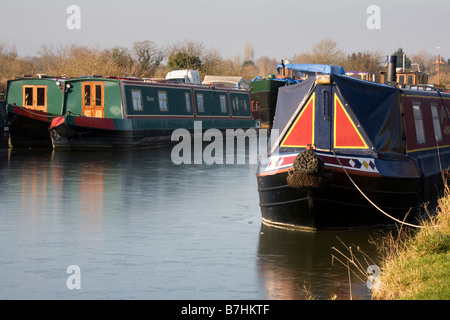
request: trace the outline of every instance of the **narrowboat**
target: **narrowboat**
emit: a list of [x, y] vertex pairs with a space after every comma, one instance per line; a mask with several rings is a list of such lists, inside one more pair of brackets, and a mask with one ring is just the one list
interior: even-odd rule
[[251, 89], [252, 101], [257, 104], [261, 120], [261, 127], [269, 129], [272, 128], [277, 102], [278, 90], [282, 87], [303, 81], [309, 77], [319, 74], [335, 73], [342, 74], [344, 73], [344, 69], [340, 66], [316, 64], [292, 64], [282, 60], [281, 64], [277, 65], [277, 76], [271, 74], [266, 77], [262, 77], [260, 76], [253, 79], [250, 85]]
[[306, 81], [279, 89], [271, 146], [267, 157], [260, 160], [256, 176], [263, 224], [287, 228], [314, 230], [327, 229], [368, 228], [406, 223], [414, 225], [433, 210], [446, 182], [445, 172], [450, 164], [450, 94], [424, 86], [409, 87], [384, 84], [362, 80], [340, 74], [333, 73], [309, 77]]
[[250, 94], [248, 90], [208, 86], [196, 83], [173, 81], [173, 79], [162, 80], [92, 76], [68, 78], [47, 77], [19, 78], [8, 81], [7, 92], [7, 106], [11, 122], [11, 143], [13, 147], [50, 146], [56, 149], [126, 148], [145, 147], [170, 143], [173, 130], [180, 128], [194, 130], [194, 121], [202, 121], [202, 128], [232, 129], [237, 128], [259, 128], [259, 120], [253, 117], [251, 109]]

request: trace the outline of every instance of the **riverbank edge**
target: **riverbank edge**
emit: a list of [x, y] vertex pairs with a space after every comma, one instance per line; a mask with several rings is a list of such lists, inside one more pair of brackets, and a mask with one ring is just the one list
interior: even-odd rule
[[443, 196], [439, 199], [436, 214], [426, 221], [420, 224], [420, 228], [411, 229], [400, 226], [396, 233], [391, 233], [382, 237], [377, 245], [382, 258], [380, 265], [381, 272], [379, 276], [377, 287], [372, 294], [373, 300], [450, 300], [450, 188], [446, 185]]

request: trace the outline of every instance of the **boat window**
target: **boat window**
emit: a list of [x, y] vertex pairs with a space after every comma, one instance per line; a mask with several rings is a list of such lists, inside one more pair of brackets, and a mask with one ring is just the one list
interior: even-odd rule
[[226, 96], [225, 95], [221, 95], [219, 96], [220, 102], [221, 112], [223, 113], [227, 113], [226, 98]]
[[159, 105], [161, 111], [168, 111], [168, 103], [167, 92], [165, 91], [158, 91], [158, 95]]
[[25, 87], [24, 90], [24, 106], [33, 106], [33, 87]]
[[142, 95], [140, 90], [131, 90], [132, 98], [133, 109], [137, 111], [142, 111], [143, 109]]
[[45, 103], [46, 97], [46, 87], [37, 87], [37, 106], [44, 106], [47, 104]]
[[425, 142], [425, 138], [423, 122], [421, 106], [420, 102], [413, 102], [413, 106], [414, 118], [415, 127], [417, 142], [420, 144]]
[[91, 85], [85, 84], [84, 87], [84, 106], [90, 106], [91, 104]]
[[204, 107], [204, 103], [203, 94], [197, 94], [197, 107], [199, 112], [203, 112], [205, 111]]
[[437, 140], [437, 141], [441, 141], [442, 139], [442, 133], [440, 123], [439, 115], [438, 111], [438, 107], [436, 103], [431, 103], [431, 108], [433, 123], [434, 133]]
[[234, 111], [238, 111], [239, 109], [239, 99], [236, 95], [236, 98], [235, 96], [232, 102], [232, 107]]
[[245, 99], [241, 100], [241, 102], [245, 111], [249, 110], [248, 109], [247, 101], [248, 100]]
[[95, 105], [98, 106], [102, 106], [102, 85], [100, 84], [96, 84], [95, 87]]
[[185, 94], [185, 98], [186, 110], [187, 112], [191, 112], [191, 101], [190, 94], [186, 92]]
[[32, 109], [44, 110], [46, 109], [47, 101], [46, 91], [47, 87], [46, 86], [28, 85], [29, 86], [24, 86], [23, 93], [23, 105], [31, 108]]

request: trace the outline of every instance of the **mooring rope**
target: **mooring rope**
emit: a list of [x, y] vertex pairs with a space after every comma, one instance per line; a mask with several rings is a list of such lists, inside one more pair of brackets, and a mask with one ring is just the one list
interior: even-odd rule
[[412, 224], [402, 221], [390, 215], [377, 206], [374, 202], [369, 199], [353, 180], [348, 173], [345, 168], [342, 164], [334, 151], [335, 150], [331, 150], [343, 170], [349, 179], [355, 187], [364, 197], [364, 198], [378, 210], [385, 215], [391, 219], [401, 224], [409, 226], [416, 228], [424, 228], [424, 226]]

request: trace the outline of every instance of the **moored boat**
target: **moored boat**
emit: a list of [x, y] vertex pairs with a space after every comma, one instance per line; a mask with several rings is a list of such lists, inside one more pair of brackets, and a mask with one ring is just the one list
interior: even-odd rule
[[195, 121], [202, 121], [202, 129], [215, 128], [219, 129], [254, 128], [259, 127], [259, 120], [252, 116], [249, 90], [234, 88], [220, 88], [184, 81], [160, 80], [90, 76], [73, 78], [20, 78], [9, 81], [7, 97], [8, 109], [12, 121], [11, 140], [13, 145], [23, 146], [28, 144], [44, 146], [52, 146], [56, 149], [123, 148], [144, 147], [170, 143], [173, 130], [181, 128], [193, 130]]
[[426, 211], [432, 211], [444, 185], [442, 172], [450, 166], [450, 94], [436, 90], [414, 90], [361, 80], [338, 74], [314, 76], [304, 82], [279, 89], [274, 129], [279, 131], [278, 139], [272, 144], [269, 156], [259, 162], [257, 174], [258, 189], [263, 224], [281, 227], [305, 229], [356, 228], [392, 225], [403, 222], [414, 224], [426, 215]]
[[40, 74], [36, 77], [30, 77], [26, 76], [7, 81], [6, 106], [10, 123], [10, 146], [27, 148], [32, 147], [51, 147], [51, 141], [48, 129], [52, 120], [56, 117], [63, 114], [63, 106], [64, 90], [57, 79]]

